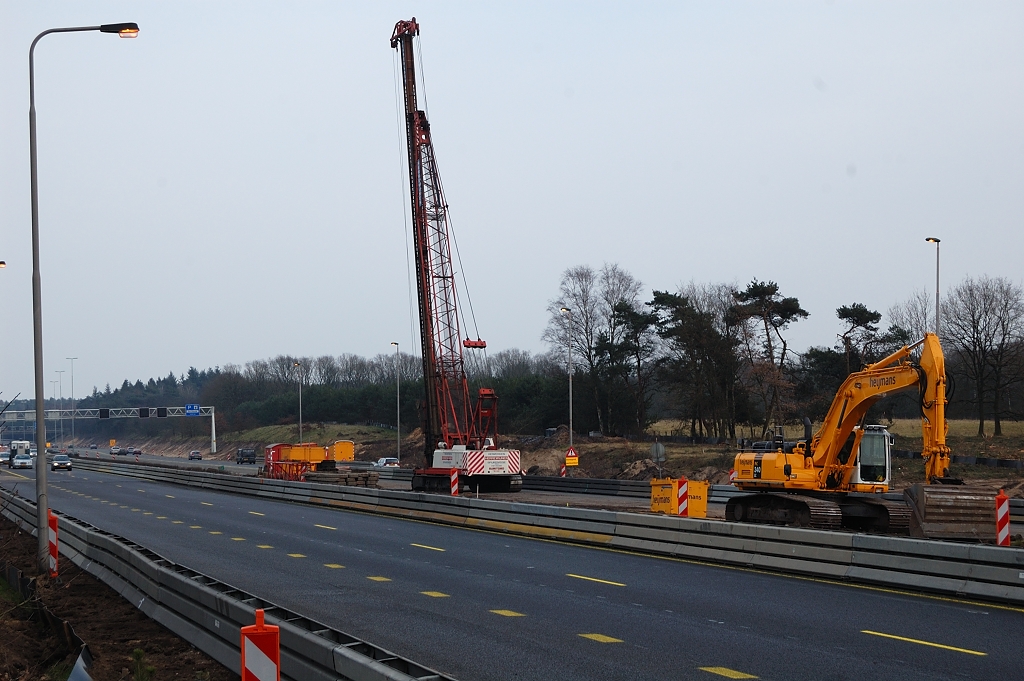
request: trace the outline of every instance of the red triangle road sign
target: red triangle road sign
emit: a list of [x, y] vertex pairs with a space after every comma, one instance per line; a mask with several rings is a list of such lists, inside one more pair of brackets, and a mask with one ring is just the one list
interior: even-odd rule
[[572, 457], [577, 457], [577, 453], [573, 446], [568, 448], [566, 455], [567, 458]]

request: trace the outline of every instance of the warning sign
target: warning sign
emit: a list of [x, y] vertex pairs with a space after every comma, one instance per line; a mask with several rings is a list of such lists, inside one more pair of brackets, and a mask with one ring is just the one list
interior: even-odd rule
[[565, 466], [578, 466], [578, 457], [577, 453], [573, 447], [570, 447], [567, 451], [565, 459]]
[[116, 439], [110, 439], [110, 446], [112, 447], [116, 445]]

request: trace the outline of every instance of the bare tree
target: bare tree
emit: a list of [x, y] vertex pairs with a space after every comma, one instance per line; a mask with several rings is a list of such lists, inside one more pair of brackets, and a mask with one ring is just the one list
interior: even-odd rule
[[951, 342], [953, 349], [962, 361], [965, 371], [975, 388], [974, 398], [978, 423], [978, 437], [985, 436], [985, 411], [986, 397], [991, 388], [992, 354], [997, 333], [996, 314], [998, 295], [993, 281], [986, 276], [976, 280], [968, 276], [948, 293], [942, 304], [943, 322], [941, 332]]
[[312, 381], [316, 384], [324, 386], [336, 387], [340, 382], [340, 369], [334, 357], [330, 355], [327, 355], [315, 358], [312, 362], [312, 368], [311, 375]]
[[992, 412], [995, 436], [1002, 436], [1003, 398], [1013, 386], [1024, 379], [1019, 370], [1024, 359], [1024, 288], [1005, 278], [1000, 277], [990, 280], [994, 304], [993, 310], [994, 324], [993, 346], [989, 355], [989, 362], [992, 374]]
[[929, 293], [922, 289], [916, 291], [906, 300], [890, 307], [887, 313], [891, 325], [906, 331], [915, 341], [924, 338], [925, 333], [934, 329], [934, 301], [931, 301]]

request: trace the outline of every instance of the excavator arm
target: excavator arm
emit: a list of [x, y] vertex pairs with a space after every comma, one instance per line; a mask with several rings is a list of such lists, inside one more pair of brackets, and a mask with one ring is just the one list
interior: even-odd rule
[[[842, 489], [847, 486], [855, 463], [851, 454], [856, 449], [863, 432], [855, 429], [872, 405], [886, 396], [914, 389], [919, 391], [922, 416], [923, 456], [926, 462], [926, 476], [929, 483], [947, 477], [950, 451], [945, 441], [948, 426], [945, 419], [946, 383], [943, 353], [937, 335], [928, 332], [924, 339], [911, 346], [906, 346], [861, 371], [850, 374], [837, 393], [820, 429], [812, 438], [810, 452], [814, 467], [820, 470], [821, 488], [831, 490]], [[922, 345], [921, 361], [917, 364], [910, 359], [911, 351]], [[852, 446], [846, 446], [853, 434]]]

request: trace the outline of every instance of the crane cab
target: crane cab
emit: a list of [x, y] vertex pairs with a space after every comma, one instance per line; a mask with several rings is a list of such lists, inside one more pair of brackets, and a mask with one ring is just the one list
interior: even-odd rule
[[863, 432], [857, 452], [855, 464], [851, 472], [850, 483], [851, 491], [866, 492], [883, 492], [888, 490], [891, 479], [891, 451], [894, 438], [883, 425], [868, 425], [863, 428]]

